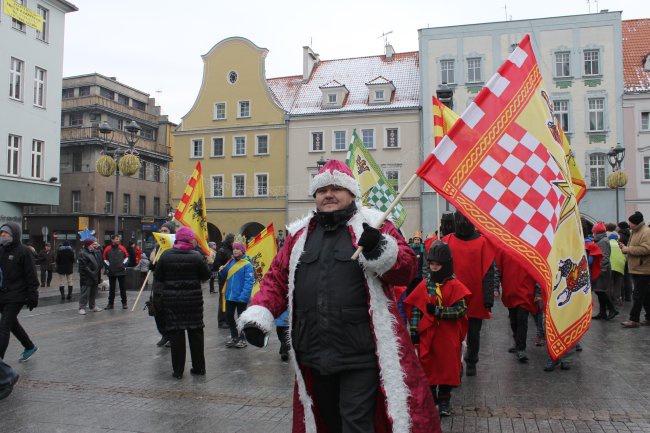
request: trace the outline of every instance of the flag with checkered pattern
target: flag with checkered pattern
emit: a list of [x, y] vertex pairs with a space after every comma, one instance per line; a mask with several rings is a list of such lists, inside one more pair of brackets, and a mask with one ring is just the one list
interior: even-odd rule
[[563, 147], [562, 135], [556, 122], [551, 101], [544, 87], [529, 37], [527, 35], [515, 49], [421, 166], [416, 173], [465, 215], [498, 247], [529, 271], [542, 288], [545, 304], [548, 349], [554, 360], [566, 352], [587, 332], [591, 317], [591, 291], [589, 273], [584, 265], [585, 253], [576, 195], [573, 187], [570, 165]]

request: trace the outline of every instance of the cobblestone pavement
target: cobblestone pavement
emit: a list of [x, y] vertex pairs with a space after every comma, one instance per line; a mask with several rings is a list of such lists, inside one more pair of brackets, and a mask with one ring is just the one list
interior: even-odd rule
[[[277, 340], [272, 337], [268, 348], [225, 349], [224, 343], [229, 331], [216, 328], [216, 299], [205, 289], [207, 376], [198, 378], [189, 374], [189, 360], [183, 380], [173, 380], [169, 349], [156, 347], [158, 336], [152, 319], [139, 308], [134, 312], [122, 309], [77, 315], [76, 295], [71, 302], [60, 303], [57, 288], [41, 289], [41, 305], [31, 312], [24, 310], [18, 318], [40, 349], [32, 359], [23, 364], [16, 362], [23, 347], [12, 337], [5, 359], [20, 372], [21, 378], [10, 397], [0, 402], [0, 432], [204, 432], [289, 433], [291, 428], [292, 371], [289, 365], [279, 360]], [[529, 363], [520, 365], [507, 350], [511, 346], [506, 309], [497, 304], [494, 319], [484, 322], [478, 376], [463, 378], [463, 385], [452, 393], [453, 416], [443, 419], [443, 432], [506, 432], [571, 433], [650, 432], [650, 327], [623, 330], [619, 322], [627, 317], [624, 312], [612, 322], [595, 321], [583, 341], [584, 351], [573, 356], [571, 371], [542, 372], [547, 356], [544, 348], [533, 346], [534, 328], [531, 319], [529, 337]], [[105, 306], [106, 292], [100, 292], [99, 306]], [[128, 292], [130, 304], [136, 292]]]

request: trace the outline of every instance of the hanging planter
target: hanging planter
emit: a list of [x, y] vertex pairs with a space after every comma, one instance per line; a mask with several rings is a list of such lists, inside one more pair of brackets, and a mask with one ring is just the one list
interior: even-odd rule
[[627, 183], [628, 179], [626, 174], [623, 171], [619, 170], [614, 172], [607, 176], [606, 182], [608, 187], [612, 189], [624, 187]]
[[123, 157], [119, 161], [119, 167], [120, 171], [123, 175], [130, 176], [134, 175], [139, 171], [141, 166], [141, 162], [138, 156], [138, 153], [134, 151], [127, 151]]
[[105, 177], [109, 177], [113, 175], [115, 171], [116, 167], [116, 163], [113, 157], [103, 154], [97, 159], [96, 164], [96, 169], [99, 174]]

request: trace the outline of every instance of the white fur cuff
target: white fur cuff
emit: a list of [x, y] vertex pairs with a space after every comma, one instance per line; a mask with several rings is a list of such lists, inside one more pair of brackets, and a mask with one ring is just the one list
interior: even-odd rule
[[360, 260], [364, 268], [375, 273], [380, 276], [392, 268], [395, 264], [397, 260], [399, 249], [396, 239], [388, 235], [384, 235], [385, 242], [383, 246], [383, 250], [381, 254], [377, 259], [371, 260], [366, 259], [365, 256], [361, 255]]
[[266, 334], [272, 330], [274, 325], [274, 318], [271, 312], [265, 307], [258, 305], [254, 305], [247, 308], [238, 318], [237, 323], [238, 331], [241, 332], [246, 325], [254, 325]]

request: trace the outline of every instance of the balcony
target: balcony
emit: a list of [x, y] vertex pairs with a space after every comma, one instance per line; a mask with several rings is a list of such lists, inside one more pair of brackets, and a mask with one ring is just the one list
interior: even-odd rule
[[120, 104], [115, 101], [99, 96], [87, 96], [62, 100], [62, 111], [86, 110], [100, 107], [105, 109], [114, 113], [120, 113], [135, 118], [138, 122], [142, 121], [154, 125], [158, 125], [159, 121], [159, 116], [142, 111], [126, 105]]
[[[61, 130], [61, 144], [68, 144], [81, 143], [89, 141], [95, 141], [98, 143], [104, 143], [98, 127], [63, 127]], [[170, 149], [166, 146], [155, 141], [140, 137], [135, 147], [139, 151], [151, 152], [167, 156], [171, 156]], [[128, 148], [128, 143], [125, 136], [120, 131], [116, 131], [113, 135], [111, 141], [121, 144]]]

